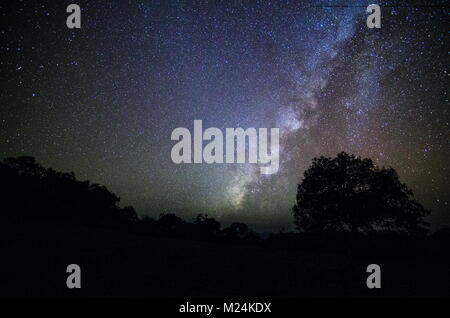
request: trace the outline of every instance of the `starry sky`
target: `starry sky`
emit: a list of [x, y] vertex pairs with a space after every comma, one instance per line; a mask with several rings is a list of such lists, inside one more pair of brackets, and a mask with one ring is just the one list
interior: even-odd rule
[[[197, 213], [206, 213], [222, 222], [241, 221], [260, 231], [292, 229], [291, 209], [295, 200], [296, 186], [314, 156], [333, 156], [342, 151], [373, 159], [377, 165], [394, 167], [425, 207], [433, 211], [430, 220], [434, 227], [450, 224], [449, 203], [449, 99], [448, 7], [441, 1], [376, 2], [382, 6], [382, 28], [368, 30], [366, 8], [372, 1], [174, 1], [113, 0], [109, 1], [15, 1], [1, 2], [0, 53], [1, 86], [0, 95], [0, 156], [33, 155], [45, 166], [64, 171], [74, 171], [77, 177], [105, 185], [121, 198], [121, 205], [133, 205], [139, 214], [156, 217], [161, 213], [174, 213], [188, 220]], [[274, 175], [260, 175], [258, 166], [250, 164], [173, 164], [170, 155], [172, 146], [171, 133], [177, 127], [193, 128], [194, 119], [201, 119], [204, 127], [280, 128], [280, 170]], [[66, 8], [71, 2], [81, 6], [81, 29], [68, 29]]]

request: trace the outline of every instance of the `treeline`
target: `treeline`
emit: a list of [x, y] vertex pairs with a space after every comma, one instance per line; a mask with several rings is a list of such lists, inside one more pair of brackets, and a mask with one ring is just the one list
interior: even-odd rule
[[84, 224], [116, 229], [142, 234], [197, 239], [220, 239], [246, 241], [258, 240], [257, 236], [245, 223], [233, 223], [224, 229], [216, 219], [203, 214], [198, 214], [191, 222], [187, 222], [174, 214], [161, 214], [157, 220], [147, 216], [140, 219], [132, 206], [118, 207], [120, 198], [105, 187], [89, 181], [78, 181], [73, 173], [60, 172], [41, 166], [33, 157], [23, 156], [15, 158], [7, 158], [0, 162], [0, 189], [3, 198], [2, 219], [20, 221], [26, 219], [53, 220], [62, 220]]
[[250, 229], [246, 224], [236, 222], [224, 228], [216, 219], [204, 214], [198, 214], [190, 223], [174, 214], [162, 214], [156, 219], [146, 216], [140, 218], [131, 206], [119, 207], [120, 198], [103, 186], [89, 181], [78, 181], [72, 173], [59, 172], [49, 168], [44, 168], [31, 157], [5, 158], [0, 164], [0, 191], [2, 195], [2, 205], [0, 221], [3, 231], [8, 230], [8, 226], [13, 223], [19, 226], [28, 220], [56, 220], [128, 232], [135, 234], [188, 239], [256, 244], [281, 248], [366, 254], [372, 255], [376, 253], [396, 255], [402, 253], [413, 255], [437, 255], [448, 257], [447, 249], [450, 243], [450, 228], [444, 228], [428, 235], [414, 236], [407, 232], [385, 231], [367, 232], [341, 231], [301, 231], [294, 233], [270, 233], [263, 237]]
[[248, 228], [247, 224], [236, 222], [227, 227], [223, 228], [219, 222], [213, 218], [203, 214], [198, 214], [191, 222], [187, 222], [174, 214], [161, 214], [158, 220], [146, 216], [141, 219], [135, 227], [138, 233], [145, 234], [150, 233], [157, 236], [166, 236], [179, 238], [217, 240], [257, 242], [260, 238], [256, 233]]

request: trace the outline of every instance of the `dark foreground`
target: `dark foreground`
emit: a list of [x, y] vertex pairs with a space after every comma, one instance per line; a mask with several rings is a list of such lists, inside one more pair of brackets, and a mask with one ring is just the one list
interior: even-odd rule
[[[234, 297], [244, 296], [261, 297], [392, 297], [436, 297], [449, 296], [450, 268], [449, 263], [441, 258], [409, 258], [353, 256], [343, 253], [337, 254], [331, 253], [302, 251], [260, 246], [241, 246], [229, 243], [182, 240], [150, 237], [65, 223], [35, 221], [17, 226], [3, 224], [1, 234], [1, 276], [0, 297]], [[380, 264], [382, 271], [382, 289], [371, 290], [366, 287], [366, 266], [372, 263]], [[66, 287], [66, 266], [73, 263], [81, 266], [82, 289], [70, 290]]]

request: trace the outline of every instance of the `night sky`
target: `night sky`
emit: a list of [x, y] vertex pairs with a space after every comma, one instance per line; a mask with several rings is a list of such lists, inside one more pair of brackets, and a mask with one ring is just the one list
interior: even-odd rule
[[[441, 1], [403, 2], [403, 6], [390, 5], [382, 9], [382, 29], [367, 29], [365, 7], [373, 1], [236, 1], [131, 1], [15, 1], [0, 3], [1, 23], [0, 157], [32, 155], [45, 166], [64, 171], [74, 171], [77, 178], [103, 184], [120, 196], [122, 205], [133, 205], [139, 214], [156, 217], [161, 213], [174, 213], [188, 220], [197, 213], [206, 213], [222, 222], [241, 221], [258, 230], [290, 230], [292, 222], [291, 208], [295, 202], [296, 185], [313, 158], [321, 155], [334, 156], [341, 151], [372, 158], [377, 165], [395, 167], [402, 181], [411, 187], [419, 201], [433, 211], [430, 220], [434, 227], [450, 224], [449, 199], [450, 116], [448, 94], [449, 89], [448, 10]], [[193, 128], [194, 119], [203, 119], [203, 127], [280, 128], [280, 170], [274, 175], [261, 175], [257, 164], [173, 164], [170, 155], [172, 146], [171, 133], [177, 127]], [[81, 6], [81, 29], [68, 29], [66, 8], [71, 2]]]

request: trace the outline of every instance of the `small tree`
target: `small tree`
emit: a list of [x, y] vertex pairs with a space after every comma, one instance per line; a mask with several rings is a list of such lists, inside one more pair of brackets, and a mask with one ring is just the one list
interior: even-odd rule
[[206, 236], [209, 235], [215, 235], [220, 231], [221, 225], [220, 223], [213, 218], [209, 217], [208, 215], [198, 214], [194, 219], [194, 223], [196, 226], [198, 231], [204, 232], [202, 234]]
[[296, 199], [297, 203], [293, 208], [294, 222], [299, 231], [308, 232], [330, 231], [331, 232], [350, 231], [355, 233], [382, 230], [400, 231], [410, 233], [426, 232], [428, 225], [422, 218], [431, 213], [418, 202], [412, 199], [413, 193], [405, 184], [401, 183], [397, 174], [393, 168], [377, 168], [370, 159], [362, 159], [342, 152], [335, 158], [314, 158], [312, 165], [304, 174], [304, 178], [298, 188]]
[[228, 227], [223, 230], [223, 232], [227, 238], [233, 239], [235, 238], [239, 239], [244, 238], [249, 235], [249, 229], [247, 225], [243, 223], [235, 222]]

